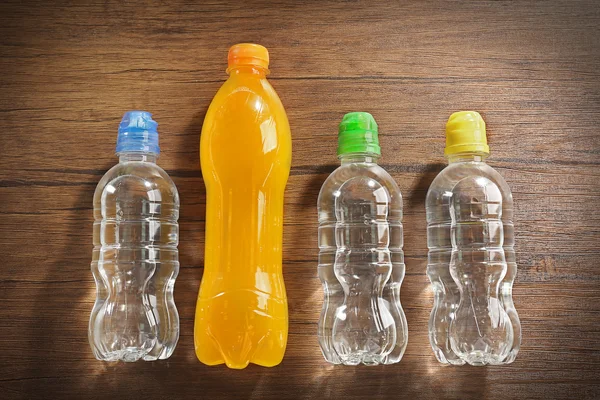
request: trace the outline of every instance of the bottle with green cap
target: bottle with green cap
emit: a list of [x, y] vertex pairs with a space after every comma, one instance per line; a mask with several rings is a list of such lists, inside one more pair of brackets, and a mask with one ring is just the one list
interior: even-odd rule
[[402, 197], [398, 186], [392, 177], [377, 163], [380, 156], [377, 125], [371, 114], [363, 112], [347, 113], [339, 126], [339, 143], [337, 155], [342, 164], [328, 178], [322, 186], [318, 200], [319, 236], [319, 260], [318, 273], [324, 289], [324, 302], [318, 325], [318, 340], [325, 359], [334, 364], [357, 365], [391, 364], [400, 361], [406, 348], [408, 335], [406, 318], [400, 302], [400, 287], [404, 277], [405, 269], [403, 250]]
[[502, 176], [484, 161], [489, 154], [485, 124], [479, 113], [471, 111], [453, 113], [446, 124], [446, 142], [445, 155], [450, 163], [432, 182], [426, 197], [426, 212], [429, 251], [427, 273], [432, 284], [435, 302], [429, 320], [429, 338], [436, 357], [441, 363], [459, 365], [467, 363], [471, 365], [504, 364], [513, 362], [520, 348], [521, 332], [519, 318], [512, 300], [512, 288], [517, 269], [514, 247], [513, 204], [511, 191]]

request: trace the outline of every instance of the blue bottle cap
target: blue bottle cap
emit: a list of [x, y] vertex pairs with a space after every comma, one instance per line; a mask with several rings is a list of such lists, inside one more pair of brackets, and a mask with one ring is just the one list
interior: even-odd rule
[[131, 152], [142, 152], [160, 154], [157, 126], [159, 125], [152, 119], [152, 114], [145, 111], [127, 111], [124, 115], [119, 125], [116, 149], [116, 153]]

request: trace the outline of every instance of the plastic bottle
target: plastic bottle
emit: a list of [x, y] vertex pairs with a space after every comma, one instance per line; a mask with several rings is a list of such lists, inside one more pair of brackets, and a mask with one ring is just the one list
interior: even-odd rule
[[406, 348], [408, 335], [406, 318], [400, 302], [400, 288], [405, 272], [403, 249], [402, 197], [396, 182], [377, 162], [380, 156], [377, 125], [371, 114], [363, 112], [346, 114], [339, 126], [339, 141], [338, 154], [341, 164], [328, 178], [323, 185], [318, 198], [319, 240], [319, 261], [318, 274], [323, 286], [324, 302], [318, 325], [318, 338], [321, 349], [326, 360], [335, 364], [356, 365], [362, 363], [367, 365], [390, 364], [400, 361]]
[[517, 269], [514, 249], [513, 204], [510, 189], [500, 174], [483, 161], [489, 154], [484, 121], [477, 112], [467, 111], [452, 114], [446, 126], [446, 147], [445, 152], [450, 164], [433, 180], [426, 199], [429, 257], [427, 273], [432, 283], [435, 298], [429, 324], [430, 341], [437, 359], [442, 363], [480, 365], [510, 363], [515, 359], [519, 349], [521, 337], [520, 322], [512, 300], [512, 287]]
[[207, 365], [226, 364], [229, 368], [243, 369], [251, 362], [263, 366], [275, 366], [281, 362], [286, 348], [288, 328], [287, 298], [282, 273], [282, 238], [284, 191], [291, 167], [291, 136], [287, 116], [279, 98], [267, 80], [269, 57], [266, 48], [253, 44], [238, 44], [229, 49], [229, 78], [218, 91], [207, 112], [202, 129], [200, 148], [201, 165], [207, 193], [204, 273], [198, 297], [195, 322], [195, 347], [198, 360]]
[[94, 247], [91, 268], [96, 283], [97, 297], [90, 319], [88, 335], [91, 347], [97, 359], [108, 361], [136, 361], [141, 358], [148, 361], [170, 357], [176, 346], [179, 335], [179, 319], [173, 296], [174, 283], [179, 270], [178, 253], [178, 231], [179, 199], [176, 187], [165, 171], [155, 164], [159, 153], [157, 125], [148, 112], [130, 111], [125, 114], [119, 126], [116, 152], [119, 157], [119, 163], [108, 171], [99, 182], [94, 195]]

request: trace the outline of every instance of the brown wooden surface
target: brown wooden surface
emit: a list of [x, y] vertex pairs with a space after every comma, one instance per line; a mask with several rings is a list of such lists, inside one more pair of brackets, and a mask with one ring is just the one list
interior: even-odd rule
[[[556, 399], [600, 398], [600, 351], [600, 4], [594, 0], [537, 2], [372, 2], [209, 2], [205, 4], [162, 2], [135, 4], [128, 2], [3, 2], [0, 6], [0, 347], [0, 398], [249, 399], [503, 398]], [[201, 365], [194, 356], [192, 335], [195, 302], [202, 273], [205, 199], [198, 158], [199, 133], [206, 109], [225, 77], [227, 47], [243, 40], [265, 44], [271, 52], [271, 81], [286, 106], [293, 134], [293, 165], [286, 195], [284, 246], [284, 271], [290, 306], [290, 342], [282, 365], [271, 369], [252, 366], [242, 371]], [[519, 271], [513, 294], [523, 327], [523, 345], [515, 364], [502, 367], [443, 367], [436, 362], [427, 340], [427, 323], [433, 297], [427, 280], [424, 199], [429, 184], [443, 166], [444, 123], [451, 112], [463, 109], [480, 110], [487, 121], [492, 165], [502, 172], [514, 192]], [[407, 275], [401, 293], [409, 325], [409, 344], [401, 364], [379, 367], [332, 367], [322, 359], [315, 335], [322, 294], [317, 276], [316, 197], [323, 181], [335, 166], [336, 127], [345, 111], [370, 110], [379, 122], [384, 165], [396, 179], [404, 195]], [[93, 190], [104, 172], [118, 160], [113, 156], [118, 121], [129, 108], [151, 110], [160, 126], [162, 155], [159, 161], [174, 179], [181, 196], [180, 274], [174, 295], [181, 317], [181, 338], [173, 357], [161, 363], [109, 364], [94, 360], [87, 341], [87, 325], [95, 290], [90, 270]]]

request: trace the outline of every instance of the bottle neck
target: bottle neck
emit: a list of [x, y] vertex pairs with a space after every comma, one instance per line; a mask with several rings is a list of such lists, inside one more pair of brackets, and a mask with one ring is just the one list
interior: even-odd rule
[[351, 153], [349, 154], [344, 154], [339, 156], [342, 165], [346, 164], [355, 163], [369, 163], [376, 164], [380, 156], [372, 153]]
[[257, 66], [251, 65], [237, 65], [227, 68], [227, 72], [231, 77], [241, 75], [253, 75], [260, 78], [264, 78], [268, 75], [269, 71], [268, 69]]
[[482, 162], [488, 157], [488, 153], [478, 152], [473, 153], [462, 153], [449, 155], [448, 158], [449, 164], [465, 162]]
[[143, 162], [156, 163], [158, 156], [156, 153], [144, 152], [124, 152], [122, 153], [118, 153], [120, 163], [131, 162]]

